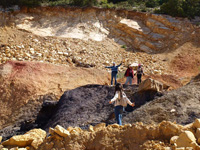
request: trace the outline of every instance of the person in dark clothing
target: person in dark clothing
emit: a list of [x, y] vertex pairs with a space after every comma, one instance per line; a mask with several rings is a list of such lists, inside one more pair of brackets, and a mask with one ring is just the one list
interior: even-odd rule
[[113, 85], [113, 77], [115, 80], [115, 86], [117, 83], [117, 79], [118, 67], [122, 65], [122, 62], [118, 65], [116, 67], [115, 62], [113, 62], [113, 66], [107, 66], [104, 68], [110, 68], [111, 70], [111, 85]]
[[129, 83], [131, 85], [132, 85], [132, 81], [134, 77], [134, 73], [132, 68], [131, 65], [128, 65], [128, 67], [125, 73], [126, 80], [125, 85]]
[[137, 70], [137, 84], [139, 85], [141, 82], [142, 75], [144, 74], [143, 71], [142, 65], [140, 64], [139, 63]]

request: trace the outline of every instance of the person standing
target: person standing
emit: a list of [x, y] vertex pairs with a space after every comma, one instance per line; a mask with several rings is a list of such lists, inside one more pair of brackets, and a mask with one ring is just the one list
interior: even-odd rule
[[115, 108], [114, 113], [115, 111], [115, 116], [116, 120], [119, 125], [122, 125], [122, 114], [125, 106], [126, 108], [127, 104], [127, 103], [133, 107], [134, 106], [136, 105], [130, 101], [127, 97], [125, 93], [123, 91], [122, 85], [121, 83], [117, 83], [115, 87], [115, 94], [113, 98], [109, 101], [109, 104], [113, 104], [111, 103], [115, 102]]
[[113, 66], [107, 66], [104, 68], [110, 68], [111, 70], [111, 85], [113, 85], [113, 77], [115, 80], [115, 86], [117, 84], [117, 80], [118, 66], [119, 68], [122, 64], [122, 62], [118, 65], [116, 67], [115, 62], [113, 62]]
[[131, 85], [132, 85], [132, 81], [134, 77], [134, 74], [133, 69], [130, 64], [129, 64], [127, 69], [125, 73], [126, 80], [125, 85], [129, 83]]
[[139, 63], [137, 70], [137, 84], [139, 85], [141, 82], [142, 75], [144, 74], [143, 71], [142, 65], [140, 64]]

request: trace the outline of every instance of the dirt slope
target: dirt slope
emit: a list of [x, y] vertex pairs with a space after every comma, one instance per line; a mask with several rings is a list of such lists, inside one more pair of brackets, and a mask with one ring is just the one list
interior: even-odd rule
[[174, 90], [168, 93], [161, 97], [149, 102], [136, 110], [132, 113], [128, 114], [125, 118], [124, 116], [124, 121], [127, 123], [132, 122], [141, 121], [145, 123], [158, 123], [163, 120], [165, 120], [174, 121], [178, 123], [183, 124], [191, 123], [195, 118], [199, 118], [200, 116], [200, 107], [199, 109], [200, 101], [200, 75], [198, 75], [198, 76], [194, 78], [192, 82], [187, 85], [176, 90]]
[[[71, 89], [90, 83], [94, 83], [105, 84], [109, 82], [109, 78], [106, 72], [95, 69], [90, 69], [78, 68], [63, 66], [53, 65], [44, 63], [34, 62], [28, 62], [10, 61], [5, 64], [0, 65], [0, 111], [0, 128], [4, 127], [19, 121], [20, 115], [29, 115], [29, 113], [33, 113], [31, 111], [35, 112], [39, 111], [36, 108], [43, 103], [43, 95], [48, 95], [55, 100], [59, 100], [60, 96], [62, 95], [64, 91]], [[22, 107], [27, 110], [26, 114], [23, 114], [23, 109], [21, 110]], [[29, 108], [25, 108], [26, 105]], [[30, 110], [27, 109], [30, 108]]]
[[[171, 121], [175, 121], [181, 124], [187, 124], [193, 122], [195, 118], [199, 118], [200, 116], [199, 114], [200, 110], [198, 107], [200, 95], [199, 90], [199, 77], [198, 77], [188, 85], [176, 90], [165, 93], [164, 96], [160, 95], [160, 98], [155, 98], [156, 92], [151, 91], [141, 92], [137, 93], [137, 87], [133, 86], [127, 87], [125, 91], [130, 99], [136, 103], [136, 107], [132, 110], [130, 106], [126, 109], [131, 113], [124, 112], [123, 123], [126, 124], [135, 122], [154, 123], [158, 123], [164, 120]], [[47, 124], [47, 128], [59, 124], [65, 127], [71, 126], [75, 126], [86, 127], [91, 124], [94, 124], [107, 121], [106, 123], [111, 123], [115, 122], [112, 115], [113, 107], [108, 104], [108, 101], [112, 98], [114, 89], [109, 87], [93, 85], [89, 85], [72, 90], [64, 93], [60, 100], [58, 104], [58, 109], [51, 120]]]

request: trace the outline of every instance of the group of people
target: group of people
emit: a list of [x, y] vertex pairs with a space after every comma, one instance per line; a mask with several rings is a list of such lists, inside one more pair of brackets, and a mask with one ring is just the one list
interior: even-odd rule
[[[115, 109], [114, 111], [116, 120], [119, 125], [122, 125], [122, 114], [124, 110], [124, 107], [128, 106], [126, 105], [128, 104], [133, 107], [135, 106], [135, 103], [132, 103], [127, 97], [123, 90], [123, 85], [121, 83], [117, 83], [117, 79], [118, 67], [122, 65], [122, 63], [116, 66], [114, 62], [113, 65], [114, 66], [105, 67], [111, 69], [111, 85], [113, 85], [113, 78], [115, 81], [115, 94], [113, 98], [109, 101], [110, 104], [114, 103]], [[125, 84], [126, 84], [130, 83], [128, 84], [132, 85], [132, 81], [134, 78], [134, 73], [133, 69], [131, 65], [128, 65], [128, 67], [124, 75], [126, 77], [126, 81]], [[143, 71], [142, 65], [140, 64], [139, 63], [137, 70], [137, 84], [139, 85], [141, 82], [142, 75], [144, 74]]]
[[[119, 67], [123, 64], [121, 62], [120, 64], [116, 66], [115, 62], [113, 62], [113, 66], [109, 66], [105, 68], [110, 68], [111, 70], [111, 85], [113, 85], [113, 78], [115, 81], [115, 85], [117, 84], [117, 80], [118, 68]], [[134, 78], [134, 73], [133, 69], [131, 65], [128, 65], [128, 67], [124, 75], [126, 78], [125, 86], [127, 84], [133, 85], [132, 84], [132, 82]], [[136, 71], [137, 77], [137, 84], [139, 85], [141, 82], [142, 75], [144, 74], [143, 71], [142, 65], [140, 64], [138, 64], [137, 73]]]

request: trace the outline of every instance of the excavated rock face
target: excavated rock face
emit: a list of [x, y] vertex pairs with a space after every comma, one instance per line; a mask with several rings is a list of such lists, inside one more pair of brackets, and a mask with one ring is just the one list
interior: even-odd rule
[[24, 13], [20, 13], [15, 16], [17, 18], [16, 25], [18, 28], [27, 30], [32, 32], [38, 35], [49, 36], [53, 36], [82, 39], [86, 40], [91, 39], [97, 41], [102, 41], [107, 37], [112, 38], [121, 45], [125, 45], [144, 52], [151, 53], [159, 52], [165, 50], [165, 51], [173, 47], [174, 48], [183, 43], [187, 41], [194, 36], [190, 34], [195, 30], [191, 23], [187, 20], [182, 20], [167, 16], [134, 12], [130, 11], [122, 10], [102, 9], [94, 8], [55, 8], [41, 7], [43, 8], [25, 10]]
[[[200, 62], [199, 51], [199, 29], [191, 24], [187, 19], [172, 18], [168, 16], [142, 13], [120, 10], [109, 9], [87, 8], [38, 7], [38, 8], [25, 9], [12, 13], [6, 13], [0, 12], [0, 23], [3, 27], [0, 30], [1, 34], [0, 39], [0, 62], [4, 63], [9, 60], [49, 62], [55, 64], [65, 64], [90, 68], [91, 67], [100, 68], [105, 70], [105, 66], [111, 65], [114, 60], [118, 64], [123, 60], [123, 65], [118, 71], [125, 71], [127, 65], [136, 62], [144, 65], [145, 74], [155, 74], [159, 75], [163, 74], [178, 75], [182, 77], [187, 76], [189, 77], [197, 74]], [[173, 55], [169, 55], [177, 49], [178, 49]], [[162, 53], [164, 52], [171, 52], [169, 53]], [[149, 55], [153, 53], [156, 55]]]
[[21, 122], [25, 121], [30, 121], [37, 116], [37, 114], [42, 106], [43, 101], [48, 100], [58, 100], [63, 93], [63, 91], [75, 88], [82, 85], [90, 83], [97, 83], [104, 84], [110, 82], [106, 72], [95, 69], [87, 70], [89, 69], [76, 68], [64, 66], [57, 66], [43, 63], [33, 62], [26, 62], [10, 61], [5, 64], [0, 65], [0, 128], [1, 128]]

